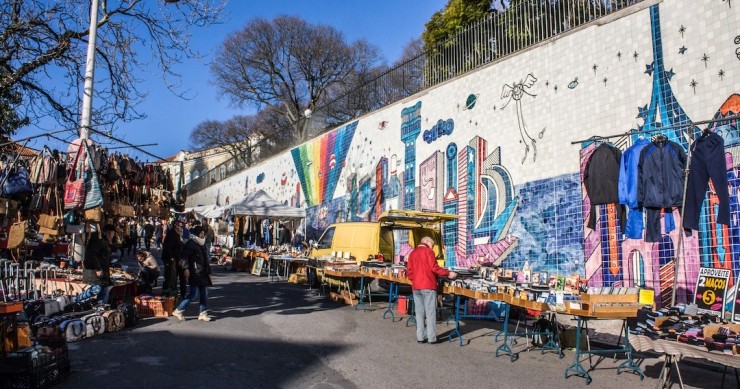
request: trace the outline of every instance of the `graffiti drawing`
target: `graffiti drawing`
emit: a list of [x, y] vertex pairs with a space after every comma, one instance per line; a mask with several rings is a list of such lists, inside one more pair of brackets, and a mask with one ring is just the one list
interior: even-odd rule
[[515, 83], [511, 86], [507, 84], [503, 85], [501, 99], [508, 99], [502, 108], [503, 109], [513, 100], [515, 101], [517, 113], [517, 117], [521, 140], [525, 147], [524, 157], [522, 159], [522, 164], [525, 162], [531, 147], [533, 154], [533, 163], [536, 159], [537, 154], [536, 145], [536, 141], [527, 131], [522, 109], [522, 98], [525, 94], [532, 97], [536, 97], [537, 96], [526, 91], [531, 88], [537, 80], [535, 76], [530, 72], [523, 81]]
[[683, 45], [680, 49], [679, 47], [679, 54], [684, 55], [687, 50], [688, 49], [684, 46]]
[[710, 57], [705, 53], [704, 53], [701, 59], [702, 63], [703, 61], [705, 65], [705, 68], [707, 68], [708, 61]]
[[568, 84], [568, 88], [570, 89], [574, 89], [579, 85], [578, 81], [578, 77], [575, 78], [575, 79]]

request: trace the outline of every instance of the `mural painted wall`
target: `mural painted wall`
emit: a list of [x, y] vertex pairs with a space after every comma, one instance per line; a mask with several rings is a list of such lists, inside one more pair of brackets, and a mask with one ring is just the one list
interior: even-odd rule
[[[740, 204], [737, 193], [740, 182], [740, 137], [737, 119], [695, 125], [691, 123], [731, 118], [740, 112], [740, 11], [723, 0], [682, 1], [639, 3], [613, 22], [590, 26], [358, 119], [203, 191], [191, 195], [187, 200], [193, 205], [213, 203], [217, 192], [234, 200], [260, 188], [286, 204], [307, 208], [307, 235], [315, 240], [330, 223], [345, 221], [373, 221], [387, 209], [429, 209], [460, 215], [459, 220], [443, 225], [447, 265], [468, 266], [475, 263], [498, 261], [509, 268], [521, 268], [526, 261], [533, 270], [565, 275], [579, 274], [594, 286], [644, 286], [658, 290], [658, 299], [665, 299], [674, 283], [678, 286], [678, 302], [691, 299], [699, 266], [733, 269], [733, 284], [740, 268]], [[683, 238], [684, 252], [675, 281], [672, 274], [679, 237], [680, 212], [673, 208], [660, 215], [661, 239], [657, 242], [625, 238], [615, 206], [597, 205], [595, 229], [587, 228], [592, 205], [583, 185], [583, 169], [596, 147], [605, 141], [624, 151], [647, 134], [661, 133], [685, 149], [707, 128], [725, 139], [732, 214], [731, 225], [716, 225], [717, 195], [708, 194], [699, 231]], [[411, 249], [401, 236], [396, 253], [404, 255]]]

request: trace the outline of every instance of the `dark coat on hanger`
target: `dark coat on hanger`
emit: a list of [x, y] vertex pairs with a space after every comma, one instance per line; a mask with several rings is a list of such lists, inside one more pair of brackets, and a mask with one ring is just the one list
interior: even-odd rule
[[[595, 205], [608, 204], [615, 204], [619, 203], [619, 195], [618, 188], [621, 153], [619, 149], [604, 142], [593, 152], [586, 165], [584, 171], [583, 183], [590, 200], [591, 208], [587, 227], [591, 229], [595, 229], [596, 219], [596, 209]], [[618, 210], [619, 218], [622, 229], [624, 232], [624, 206], [618, 205]]]
[[678, 206], [682, 206], [684, 183], [684, 170], [687, 160], [686, 155], [681, 146], [674, 142], [666, 139], [652, 142], [642, 150], [638, 167], [638, 204], [643, 207], [665, 208]]

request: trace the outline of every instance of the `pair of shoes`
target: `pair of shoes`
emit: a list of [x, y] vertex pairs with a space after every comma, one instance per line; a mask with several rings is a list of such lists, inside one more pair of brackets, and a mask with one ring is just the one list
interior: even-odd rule
[[429, 344], [438, 344], [442, 343], [442, 341], [438, 339], [433, 341], [428, 341]]
[[207, 311], [203, 311], [202, 313], [201, 311], [198, 317], [198, 320], [207, 321], [211, 321], [214, 319], [208, 315]]
[[418, 340], [416, 341], [420, 344], [424, 344], [427, 343], [427, 340], [418, 341]]
[[175, 317], [179, 320], [181, 321], [185, 320], [183, 313], [184, 312], [178, 309], [175, 309], [172, 314]]

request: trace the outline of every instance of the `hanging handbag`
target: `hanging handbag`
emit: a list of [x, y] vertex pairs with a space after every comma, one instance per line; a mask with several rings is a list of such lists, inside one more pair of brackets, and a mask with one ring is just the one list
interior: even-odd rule
[[94, 222], [102, 222], [104, 219], [104, 212], [102, 207], [96, 207], [94, 208], [85, 210], [84, 213], [84, 220]]
[[83, 209], [86, 210], [102, 206], [103, 204], [103, 198], [97, 174], [92, 160], [88, 152], [87, 162], [88, 160], [88, 167], [90, 174], [90, 178], [85, 185], [85, 190], [86, 194]]
[[84, 152], [84, 148], [80, 147], [77, 151], [77, 154], [71, 167], [67, 181], [65, 184], [64, 207], [66, 209], [74, 209], [83, 205], [85, 200], [85, 183], [81, 174], [78, 174], [81, 154]]
[[9, 230], [7, 248], [10, 249], [17, 248], [22, 245], [25, 239], [25, 235], [27, 226], [27, 221], [22, 221], [20, 222], [13, 223]]
[[31, 163], [31, 175], [33, 184], [52, 184], [57, 182], [57, 161], [49, 148], [45, 146], [33, 160]]
[[2, 196], [5, 197], [14, 196], [18, 197], [34, 192], [29, 178], [28, 170], [22, 166], [16, 166], [14, 170], [6, 169], [3, 175], [7, 177], [2, 188]]

